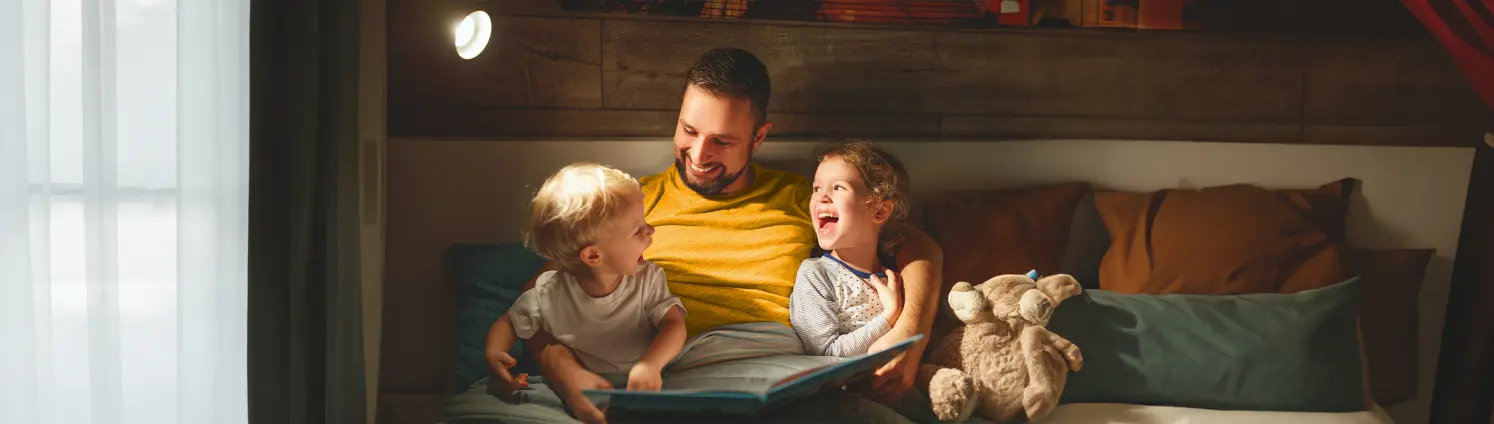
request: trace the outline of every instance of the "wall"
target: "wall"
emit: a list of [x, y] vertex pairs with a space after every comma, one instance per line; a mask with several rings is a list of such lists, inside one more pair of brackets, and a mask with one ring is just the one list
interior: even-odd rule
[[[1242, 182], [1274, 187], [1312, 187], [1347, 176], [1361, 179], [1364, 184], [1349, 213], [1349, 242], [1355, 246], [1382, 248], [1437, 248], [1420, 299], [1420, 396], [1416, 401], [1389, 409], [1398, 423], [1425, 423], [1441, 332], [1441, 326], [1471, 165], [1471, 147], [1405, 147], [1098, 140], [1042, 140], [994, 142], [944, 142], [903, 140], [878, 143], [906, 161], [916, 193], [942, 189], [1011, 187], [1065, 181], [1091, 181], [1100, 186], [1128, 190], [1208, 186]], [[667, 139], [575, 141], [460, 141], [395, 138], [389, 144], [386, 299], [382, 388], [390, 393], [438, 393], [445, 390], [454, 352], [450, 281], [442, 281], [442, 251], [452, 243], [517, 242], [528, 197], [545, 176], [567, 163], [586, 159], [612, 164], [639, 177], [667, 168], [672, 156]], [[757, 156], [760, 161], [792, 164], [802, 170], [814, 143], [769, 139]]]
[[1285, 143], [1469, 145], [1483, 134], [1486, 111], [1449, 56], [1426, 33], [1391, 36], [1280, 32], [1137, 32], [1090, 30], [967, 30], [848, 24], [652, 17], [560, 11], [554, 0], [487, 3], [495, 28], [488, 50], [472, 60], [461, 60], [453, 51], [451, 31], [470, 8], [455, 1], [389, 0], [389, 135], [402, 137], [521, 138], [658, 136], [672, 131], [683, 89], [683, 75], [700, 52], [727, 45], [751, 50], [767, 65], [774, 85], [769, 107], [778, 136], [859, 136], [928, 139], [1008, 139], [1063, 138], [1248, 141]]

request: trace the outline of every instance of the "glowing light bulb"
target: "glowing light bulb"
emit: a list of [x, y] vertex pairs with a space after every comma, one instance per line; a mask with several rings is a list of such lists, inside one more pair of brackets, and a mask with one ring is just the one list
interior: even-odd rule
[[475, 35], [475, 23], [470, 15], [459, 24], [457, 28], [454, 47], [460, 47], [470, 43]]
[[482, 11], [475, 11], [465, 17], [455, 30], [454, 44], [458, 55], [464, 59], [472, 59], [481, 53], [486, 46], [491, 37], [492, 21], [488, 14]]

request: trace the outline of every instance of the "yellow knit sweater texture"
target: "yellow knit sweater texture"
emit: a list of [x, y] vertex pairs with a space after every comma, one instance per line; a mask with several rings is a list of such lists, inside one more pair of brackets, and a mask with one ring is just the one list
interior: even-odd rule
[[670, 291], [681, 298], [686, 311], [687, 331], [691, 336], [727, 324], [769, 321], [790, 325], [788, 301], [800, 263], [808, 257], [817, 243], [808, 209], [810, 193], [808, 181], [801, 175], [751, 165], [755, 179], [746, 191], [727, 195], [702, 196], [685, 185], [675, 167], [640, 179], [645, 196], [645, 221], [656, 228], [652, 245], [643, 256], [666, 271]]

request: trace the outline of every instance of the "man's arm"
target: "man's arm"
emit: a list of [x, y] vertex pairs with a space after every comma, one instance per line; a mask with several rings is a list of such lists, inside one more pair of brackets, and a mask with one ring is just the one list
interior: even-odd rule
[[[566, 402], [578, 419], [588, 423], [605, 422], [604, 414], [581, 395], [581, 390], [592, 389], [611, 389], [610, 385], [606, 380], [587, 370], [581, 365], [570, 349], [544, 330], [539, 330], [527, 340], [526, 347], [531, 356], [538, 361], [541, 374], [556, 393]], [[534, 289], [538, 277], [545, 272], [558, 269], [558, 264], [550, 260], [525, 284], [524, 292]]]
[[529, 350], [532, 356], [538, 359], [541, 373], [557, 395], [561, 397], [576, 418], [585, 423], [605, 423], [605, 413], [592, 404], [580, 391], [591, 389], [609, 389], [613, 388], [606, 380], [582, 367], [569, 348], [555, 340], [550, 334], [544, 331], [537, 331], [528, 341]]
[[[558, 342], [547, 331], [539, 330], [527, 341], [526, 345], [531, 357], [536, 359], [539, 363], [542, 374], [548, 379], [557, 380], [560, 386], [564, 385], [563, 379], [573, 371], [579, 369], [583, 369], [569, 348]], [[523, 292], [527, 292], [534, 289], [538, 277], [546, 272], [559, 269], [558, 263], [554, 261], [547, 261], [535, 275], [525, 284]]]
[[872, 345], [871, 351], [877, 351], [916, 334], [923, 334], [925, 338], [912, 346], [902, 355], [879, 370], [878, 377], [879, 383], [872, 394], [885, 402], [894, 401], [911, 386], [929, 339], [938, 309], [938, 296], [942, 289], [942, 249], [928, 234], [910, 225], [904, 231], [905, 238], [896, 253], [896, 258], [901, 267], [898, 271], [904, 291], [904, 306], [902, 314], [889, 332]]
[[[539, 330], [526, 344], [530, 356], [538, 361], [543, 375], [551, 379], [558, 379], [572, 370], [581, 368], [579, 363], [567, 347], [557, 341], [547, 331]], [[556, 261], [547, 261], [526, 283], [521, 293], [533, 290], [536, 284], [538, 277], [546, 272], [560, 269]]]
[[[932, 238], [918, 228], [910, 226], [904, 232], [906, 237], [896, 255], [901, 268], [897, 271], [904, 290], [904, 309], [889, 335], [878, 343], [882, 346], [888, 346], [915, 334], [922, 334], [928, 336], [937, 315], [938, 295], [943, 290], [942, 265], [942, 249]], [[926, 339], [916, 347], [921, 349], [928, 340]]]

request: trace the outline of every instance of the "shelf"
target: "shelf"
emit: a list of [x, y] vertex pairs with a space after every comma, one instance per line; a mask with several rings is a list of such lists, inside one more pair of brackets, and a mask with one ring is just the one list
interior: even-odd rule
[[1064, 137], [1370, 144], [1441, 145], [1478, 142], [1487, 112], [1455, 64], [1431, 37], [1370, 36], [1334, 33], [1269, 31], [1143, 31], [1106, 29], [956, 28], [736, 19], [711, 19], [566, 11], [546, 2], [514, 2], [494, 12], [495, 42], [480, 57], [462, 61], [451, 49], [448, 20], [465, 13], [428, 3], [405, 0], [391, 4], [389, 34], [390, 135], [480, 138], [533, 137], [668, 136], [683, 92], [683, 73], [703, 50], [731, 45], [752, 51], [769, 67], [774, 89], [769, 108], [776, 135], [810, 137], [849, 135], [927, 139], [980, 139]]

